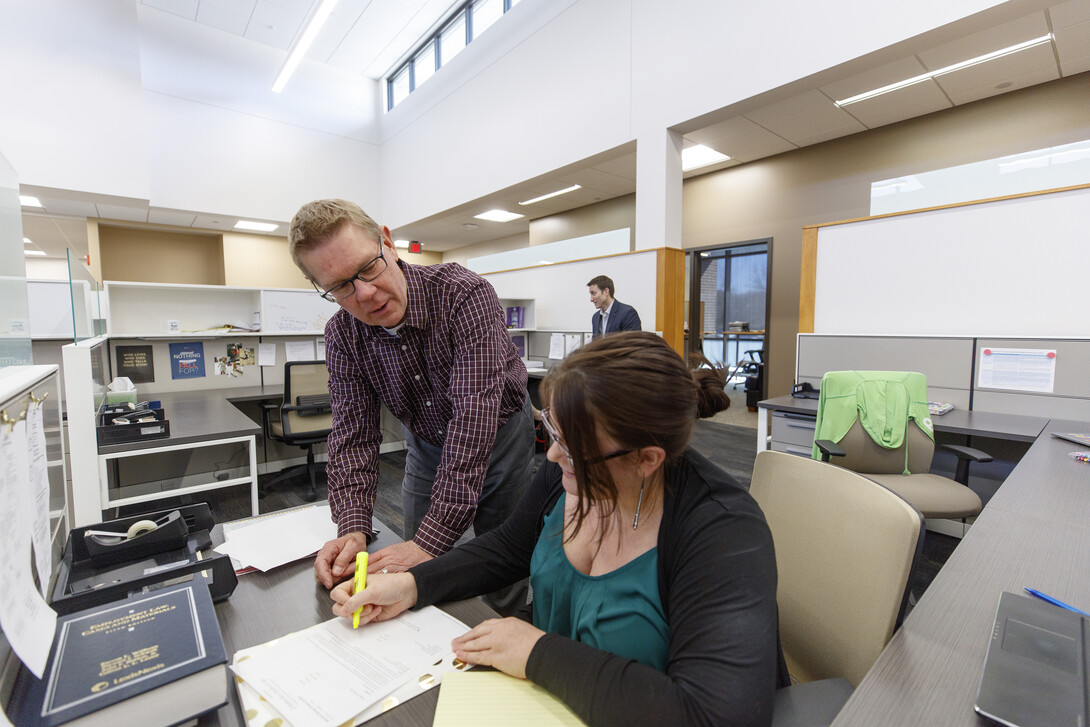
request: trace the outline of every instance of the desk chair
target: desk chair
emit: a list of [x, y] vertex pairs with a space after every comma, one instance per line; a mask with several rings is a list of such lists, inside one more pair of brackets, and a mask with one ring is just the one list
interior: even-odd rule
[[926, 377], [920, 372], [836, 371], [824, 374], [820, 389], [813, 458], [828, 462], [835, 455], [837, 464], [865, 475], [908, 500], [928, 518], [964, 519], [978, 515], [983, 507], [979, 496], [968, 487], [969, 462], [991, 462], [991, 456], [979, 450], [957, 445], [942, 445], [957, 455], [958, 463], [954, 479], [929, 473], [935, 445], [928, 405]]
[[317, 500], [316, 485], [317, 467], [314, 460], [313, 445], [325, 442], [331, 430], [332, 418], [328, 387], [328, 373], [324, 361], [292, 361], [285, 363], [284, 380], [284, 398], [281, 404], [262, 403], [263, 423], [265, 436], [275, 441], [304, 448], [308, 454], [306, 464], [283, 471], [272, 481], [260, 487], [258, 495], [263, 497], [275, 485], [298, 474], [305, 469], [309, 477], [309, 489], [305, 498], [310, 501]]
[[778, 576], [777, 600], [781, 643], [793, 685], [776, 691], [773, 727], [788, 725], [822, 725], [830, 723], [901, 624], [907, 606], [909, 581], [922, 548], [924, 525], [920, 512], [898, 495], [867, 478], [843, 468], [781, 452], [761, 451], [756, 457], [750, 491], [762, 509], [774, 539]]

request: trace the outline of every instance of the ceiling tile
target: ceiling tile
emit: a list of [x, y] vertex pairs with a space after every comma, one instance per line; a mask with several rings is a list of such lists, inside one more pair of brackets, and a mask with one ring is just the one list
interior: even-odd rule
[[1085, 64], [1085, 60], [1090, 54], [1090, 20], [1058, 29], [1055, 34], [1058, 51], [1058, 55], [1064, 75], [1072, 75], [1075, 71], [1069, 70], [1069, 64], [1073, 64], [1081, 59]]
[[927, 80], [902, 89], [846, 106], [844, 110], [869, 128], [873, 128], [949, 108], [952, 104], [933, 81]]
[[747, 113], [745, 117], [797, 145], [802, 146], [865, 130], [864, 126], [837, 106], [822, 92], [814, 90], [778, 103]]
[[1090, 20], [1090, 0], [1071, 0], [1051, 7], [1048, 11], [1054, 30]]
[[156, 224], [163, 224], [184, 227], [189, 227], [193, 225], [197, 217], [196, 213], [190, 212], [168, 210], [150, 209], [148, 215], [148, 222]]
[[955, 104], [963, 104], [1002, 93], [1057, 79], [1060, 75], [1051, 45], [1044, 45], [936, 77], [935, 81]]
[[67, 216], [90, 217], [97, 216], [97, 210], [94, 203], [53, 198], [46, 198], [41, 200], [45, 209], [49, 214]]
[[198, 20], [200, 11], [209, 8], [216, 8], [237, 15], [243, 15], [248, 17], [254, 10], [257, 0], [200, 0], [200, 8], [198, 11]]
[[630, 193], [635, 191], [635, 179], [620, 176], [603, 171], [597, 167], [565, 173], [565, 178], [588, 189], [599, 191], [606, 197], [612, 197]]
[[269, 0], [259, 0], [246, 31], [245, 37], [280, 49], [287, 50], [298, 33], [302, 24], [306, 17], [305, 12], [298, 12], [274, 4]]
[[[1044, 13], [1038, 12], [1010, 22], [960, 38], [956, 41], [917, 53], [928, 70], [935, 70], [1046, 35], [1050, 32]], [[1013, 57], [1019, 58], [1023, 54], [1037, 49], [1016, 53]], [[1002, 59], [988, 63], [999, 63]]]
[[147, 208], [101, 204], [96, 204], [97, 210], [97, 217], [104, 219], [128, 221], [141, 222], [147, 222], [148, 210]]
[[235, 13], [210, 5], [206, 2], [202, 2], [197, 14], [197, 22], [240, 36], [244, 35], [250, 18], [248, 14], [244, 15]]
[[143, 4], [150, 7], [165, 11], [178, 16], [192, 20], [196, 19], [198, 4], [198, 0], [143, 0]]
[[632, 153], [613, 159], [595, 164], [593, 167], [599, 171], [621, 177], [628, 180], [635, 181], [637, 173], [637, 166], [636, 155]]
[[714, 124], [706, 128], [688, 134], [684, 137], [690, 141], [708, 146], [729, 156], [734, 160], [747, 161], [794, 149], [795, 145], [742, 116], [738, 116]]
[[914, 77], [927, 71], [915, 57], [906, 57], [845, 79], [820, 87], [820, 90], [833, 100], [841, 100]]

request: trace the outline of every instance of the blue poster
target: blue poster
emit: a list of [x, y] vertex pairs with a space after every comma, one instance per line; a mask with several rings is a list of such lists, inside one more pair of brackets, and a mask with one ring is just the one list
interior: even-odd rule
[[172, 379], [187, 379], [205, 377], [205, 371], [202, 342], [186, 342], [182, 343], [169, 343]]

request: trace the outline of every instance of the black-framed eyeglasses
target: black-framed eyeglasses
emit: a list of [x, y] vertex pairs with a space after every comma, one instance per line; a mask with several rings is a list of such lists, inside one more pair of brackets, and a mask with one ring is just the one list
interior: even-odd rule
[[339, 283], [324, 291], [312, 282], [319, 295], [330, 302], [338, 303], [355, 293], [355, 281], [370, 282], [379, 277], [387, 269], [387, 262], [384, 258], [381, 241], [379, 247], [379, 255], [368, 262], [362, 267], [350, 278]]
[[[558, 444], [569, 463], [570, 467], [574, 470], [574, 460], [559, 434], [548, 413], [548, 408], [541, 409], [541, 420], [550, 438]], [[585, 461], [586, 465], [598, 464], [633, 452], [635, 449], [623, 449], [595, 458]]]

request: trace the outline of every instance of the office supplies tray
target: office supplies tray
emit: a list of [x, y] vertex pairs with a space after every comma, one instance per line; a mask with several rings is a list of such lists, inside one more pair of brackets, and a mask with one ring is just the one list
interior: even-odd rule
[[[69, 535], [49, 604], [61, 615], [111, 602], [135, 592], [148, 591], [197, 578], [205, 578], [214, 603], [227, 599], [237, 586], [237, 579], [229, 557], [213, 551], [209, 532], [215, 523], [206, 502], [171, 509], [156, 511], [73, 529]], [[119, 533], [115, 538], [89, 537], [104, 533]], [[126, 537], [131, 532], [139, 534]]]
[[99, 424], [96, 428], [98, 445], [103, 446], [166, 438], [170, 436], [170, 425], [161, 407], [151, 410], [156, 415], [156, 421], [150, 422], [136, 422], [124, 424], [115, 423], [114, 419], [124, 415], [124, 410], [111, 411], [105, 409], [100, 416]]

